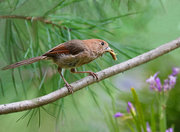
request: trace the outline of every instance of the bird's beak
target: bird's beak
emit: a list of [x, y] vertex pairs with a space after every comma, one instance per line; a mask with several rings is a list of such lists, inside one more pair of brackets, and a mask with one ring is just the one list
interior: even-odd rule
[[117, 60], [115, 52], [109, 47], [107, 47], [106, 50], [106, 52], [109, 52], [114, 60]]
[[106, 47], [108, 48], [104, 49], [108, 52], [112, 50], [110, 47]]

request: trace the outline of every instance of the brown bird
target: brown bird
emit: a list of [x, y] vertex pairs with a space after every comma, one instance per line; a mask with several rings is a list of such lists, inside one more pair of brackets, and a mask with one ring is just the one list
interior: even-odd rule
[[24, 65], [30, 64], [36, 62], [40, 60], [48, 59], [52, 59], [58, 66], [58, 71], [60, 75], [64, 81], [66, 86], [68, 89], [68, 91], [72, 93], [73, 92], [72, 87], [65, 79], [62, 74], [61, 72], [63, 67], [65, 69], [71, 69], [69, 70], [73, 73], [88, 73], [94, 77], [94, 78], [98, 79], [97, 75], [93, 72], [89, 71], [76, 71], [75, 68], [88, 63], [101, 56], [106, 52], [109, 52], [112, 56], [114, 60], [116, 60], [116, 56], [114, 52], [108, 45], [108, 43], [103, 40], [97, 39], [89, 39], [87, 40], [72, 40], [58, 45], [50, 50], [44, 54], [40, 56], [36, 57], [21, 61], [16, 63], [2, 68], [2, 70], [5, 70], [14, 68]]

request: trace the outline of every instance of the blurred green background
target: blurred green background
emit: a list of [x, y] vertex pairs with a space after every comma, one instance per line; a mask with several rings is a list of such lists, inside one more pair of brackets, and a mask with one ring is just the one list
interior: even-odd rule
[[[60, 43], [73, 39], [82, 39], [99, 38], [107, 41], [117, 54], [118, 59], [115, 63], [109, 54], [107, 54], [91, 63], [77, 69], [80, 70], [90, 70], [95, 72], [127, 60], [177, 38], [180, 36], [180, 0], [81, 0], [0, 0], [0, 16], [10, 16], [14, 15], [21, 16], [31, 16], [32, 20], [18, 19], [4, 19], [0, 18], [0, 68], [11, 63], [40, 55], [52, 48]], [[180, 67], [179, 56], [180, 49], [178, 49], [155, 60], [92, 85], [69, 96], [61, 99], [51, 104], [32, 110], [0, 116], [0, 132], [12, 132], [10, 131], [29, 132], [33, 131], [42, 132], [51, 132], [49, 131], [61, 132], [125, 132], [130, 130], [123, 121], [116, 120], [112, 117], [117, 111], [126, 112], [127, 101], [132, 101], [132, 96], [130, 90], [131, 86], [135, 88], [145, 111], [145, 117], [148, 122], [151, 113], [150, 106], [155, 97], [153, 92], [149, 90], [148, 85], [144, 82], [148, 77], [158, 71], [160, 71], [160, 77], [164, 80], [171, 72], [171, 67]], [[34, 64], [20, 67], [13, 70], [4, 71], [0, 71], [0, 103], [3, 104], [38, 97], [47, 94], [65, 85], [57, 72], [57, 67], [49, 61], [43, 61]], [[176, 132], [180, 131], [180, 92], [179, 85], [180, 80], [178, 78], [176, 86], [170, 93], [167, 108], [167, 127], [174, 126]], [[87, 75], [71, 75], [67, 69], [64, 73], [65, 77], [70, 83], [86, 76]], [[36, 17], [43, 17], [43, 19], [49, 20], [60, 27], [33, 20]]]

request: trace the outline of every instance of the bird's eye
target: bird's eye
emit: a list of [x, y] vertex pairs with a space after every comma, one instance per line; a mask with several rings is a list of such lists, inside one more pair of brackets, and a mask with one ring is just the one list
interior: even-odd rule
[[101, 42], [101, 45], [104, 45], [104, 42]]

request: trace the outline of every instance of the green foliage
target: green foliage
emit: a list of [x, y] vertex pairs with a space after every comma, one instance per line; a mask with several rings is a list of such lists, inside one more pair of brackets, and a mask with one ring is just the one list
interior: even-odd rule
[[[173, 36], [170, 38], [165, 37], [155, 40], [158, 35], [153, 32], [148, 32], [149, 26], [153, 29], [157, 28], [148, 24], [155, 16], [155, 14], [164, 13], [168, 2], [151, 0], [124, 0], [62, 0], [0, 0], [0, 16], [10, 16], [14, 15], [18, 16], [31, 17], [31, 19], [8, 18], [0, 19], [0, 67], [25, 59], [41, 55], [42, 54], [60, 43], [73, 39], [80, 39], [99, 38], [107, 41], [117, 54], [118, 61], [114, 62], [109, 54], [105, 55], [101, 58], [85, 66], [78, 68], [78, 70], [91, 70], [95, 72], [126, 60], [138, 55], [156, 46], [152, 45], [152, 42], [159, 44], [171, 40]], [[5, 116], [1, 117], [1, 131], [4, 132], [5, 125], [9, 124], [10, 119], [13, 125], [9, 127], [9, 131], [14, 130], [15, 126], [17, 131], [30, 131], [34, 130], [45, 131], [61, 131], [65, 132], [72, 131], [107, 131], [111, 124], [107, 127], [104, 120], [105, 116], [101, 116], [102, 112], [108, 115], [108, 119], [111, 119], [111, 109], [115, 112], [115, 96], [118, 89], [114, 83], [114, 77], [93, 85], [70, 96], [66, 97], [46, 106], [25, 112]], [[63, 87], [64, 83], [57, 72], [57, 67], [48, 61], [44, 61], [21, 67], [13, 70], [5, 71], [0, 71], [0, 103], [7, 103], [41, 96]], [[63, 73], [68, 82], [73, 82], [85, 76], [84, 74], [78, 75], [71, 75], [67, 69]], [[49, 24], [35, 19], [40, 16], [43, 20], [47, 20], [53, 22]], [[112, 127], [111, 131], [121, 131], [116, 126], [117, 120]], [[28, 129], [23, 127], [28, 125]], [[17, 119], [19, 123], [15, 123]], [[177, 30], [176, 35], [179, 35]], [[107, 106], [105, 109], [103, 105]], [[176, 2], [174, 5], [178, 5]]]

